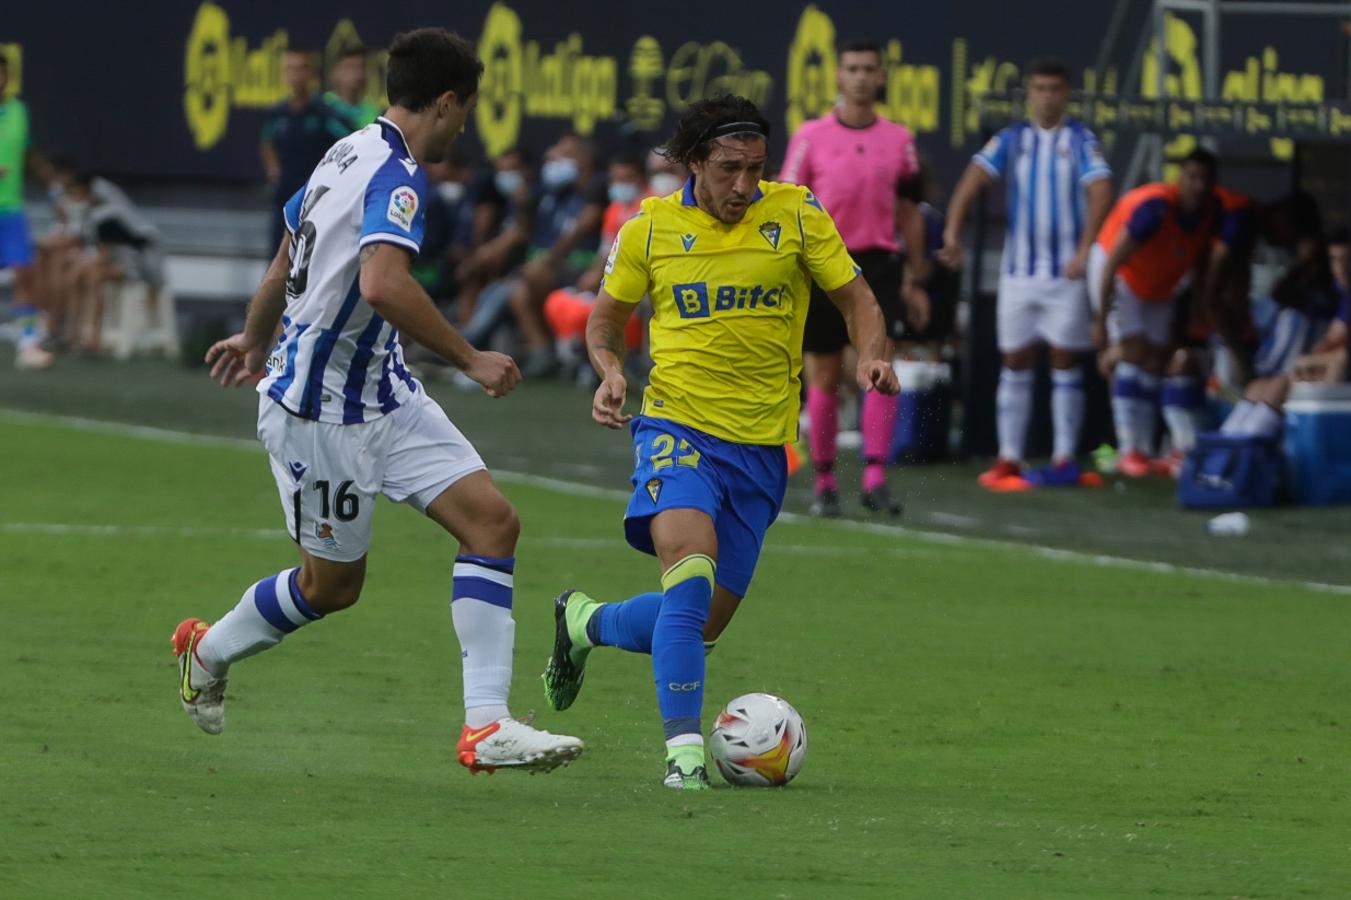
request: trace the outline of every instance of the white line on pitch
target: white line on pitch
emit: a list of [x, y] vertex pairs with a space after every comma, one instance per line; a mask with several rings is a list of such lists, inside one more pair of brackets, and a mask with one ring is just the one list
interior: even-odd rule
[[[907, 537], [932, 543], [986, 548], [1007, 552], [1023, 553], [1047, 560], [1162, 574], [1179, 574], [1212, 580], [1277, 587], [1300, 587], [1324, 593], [1351, 595], [1351, 586], [1266, 577], [1168, 563], [1139, 560], [1010, 541], [927, 531], [901, 526], [845, 520], [821, 520], [798, 514], [784, 513], [778, 520], [793, 523], [812, 523], [822, 528], [860, 532], [891, 537]], [[38, 413], [0, 408], [0, 418], [23, 422], [59, 424], [72, 428], [171, 443], [240, 448], [261, 452], [261, 446], [255, 441], [233, 438], [225, 438], [69, 416]], [[493, 469], [493, 477], [503, 482], [529, 485], [569, 495], [616, 500], [628, 500], [628, 492], [524, 473]]]

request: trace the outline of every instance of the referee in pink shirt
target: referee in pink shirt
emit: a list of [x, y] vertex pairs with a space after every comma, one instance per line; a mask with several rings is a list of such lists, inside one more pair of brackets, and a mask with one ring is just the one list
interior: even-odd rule
[[[874, 108], [887, 80], [880, 47], [874, 42], [859, 39], [842, 47], [837, 68], [838, 104], [829, 114], [802, 124], [790, 141], [780, 179], [809, 187], [833, 217], [844, 241], [882, 307], [890, 337], [899, 338], [903, 326], [900, 250], [897, 238], [917, 212], [914, 203], [899, 196], [901, 186], [918, 174], [918, 156], [910, 129], [879, 116]], [[837, 396], [841, 378], [843, 349], [850, 342], [844, 319], [825, 294], [814, 285], [805, 330], [803, 350], [808, 387], [807, 408], [810, 421], [810, 448], [816, 474], [813, 515], [833, 517], [840, 514], [838, 487], [834, 471], [838, 428]], [[872, 391], [865, 393], [861, 417], [864, 463], [861, 499], [867, 509], [899, 516], [902, 507], [891, 496], [885, 477], [885, 461], [895, 425], [897, 398]]]

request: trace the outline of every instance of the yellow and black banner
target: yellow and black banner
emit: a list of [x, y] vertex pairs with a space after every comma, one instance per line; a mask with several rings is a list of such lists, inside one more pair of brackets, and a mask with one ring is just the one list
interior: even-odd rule
[[[447, 26], [476, 42], [487, 67], [468, 143], [488, 157], [519, 144], [538, 147], [566, 128], [596, 138], [603, 146], [625, 139], [657, 144], [691, 102], [726, 91], [742, 94], [761, 104], [771, 121], [776, 155], [800, 122], [828, 111], [834, 101], [837, 48], [848, 39], [866, 37], [879, 45], [890, 75], [881, 101], [883, 113], [908, 124], [918, 136], [921, 153], [944, 179], [953, 178], [995, 117], [1019, 115], [1017, 92], [1029, 58], [1053, 54], [1069, 64], [1078, 88], [1093, 96], [1083, 110], [1112, 152], [1117, 135], [1153, 127], [1176, 136], [1176, 150], [1197, 134], [1239, 135], [1263, 141], [1266, 153], [1288, 158], [1290, 135], [1340, 139], [1348, 129], [1346, 105], [1325, 102], [1344, 90], [1346, 36], [1329, 22], [1244, 16], [1225, 26], [1218, 102], [1202, 102], [1199, 21], [1168, 17], [1162, 74], [1151, 51], [1134, 84], [1122, 84], [1130, 60], [1112, 60], [1102, 72], [1093, 68], [1114, 4], [1021, 0], [1012, 16], [1005, 0], [955, 0], [942, 4], [877, 4], [864, 0], [772, 5], [692, 0], [677, 6], [468, 1], [454, 4], [415, 0], [380, 7], [343, 0], [326, 3], [146, 0], [133, 4], [82, 4], [80, 28], [70, 28], [68, 7], [31, 4], [0, 23], [0, 50], [11, 62], [11, 90], [19, 90], [29, 105], [35, 146], [73, 156], [106, 172], [140, 177], [254, 179], [261, 174], [257, 151], [262, 113], [285, 96], [279, 66], [287, 48], [312, 50], [325, 70], [342, 47], [359, 41], [370, 47], [369, 100], [383, 101], [384, 47], [397, 31], [425, 25]], [[1143, 2], [1126, 29], [1138, 37], [1149, 26]]]

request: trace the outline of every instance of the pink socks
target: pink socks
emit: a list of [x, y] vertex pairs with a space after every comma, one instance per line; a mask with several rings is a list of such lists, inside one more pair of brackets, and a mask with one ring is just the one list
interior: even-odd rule
[[863, 441], [863, 454], [865, 465], [862, 487], [866, 493], [885, 483], [885, 466], [894, 433], [898, 406], [898, 397], [881, 394], [877, 391], [868, 391], [864, 395], [861, 417], [861, 425]]
[[810, 426], [809, 442], [812, 459], [816, 470], [815, 489], [816, 494], [827, 490], [834, 491], [838, 489], [833, 469], [836, 458], [836, 442], [838, 431], [838, 406], [836, 397], [815, 386], [808, 385], [807, 408]]

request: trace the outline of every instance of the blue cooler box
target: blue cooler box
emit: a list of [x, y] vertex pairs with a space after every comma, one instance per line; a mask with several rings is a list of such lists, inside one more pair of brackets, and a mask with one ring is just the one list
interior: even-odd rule
[[887, 457], [887, 463], [920, 463], [944, 460], [949, 456], [949, 435], [952, 417], [951, 376], [949, 364], [940, 362], [899, 360], [893, 363], [902, 389], [898, 399], [897, 419]]
[[1302, 504], [1325, 505], [1351, 502], [1351, 384], [1300, 384], [1293, 385], [1285, 407], [1285, 446], [1289, 469], [1289, 482], [1295, 501]]

